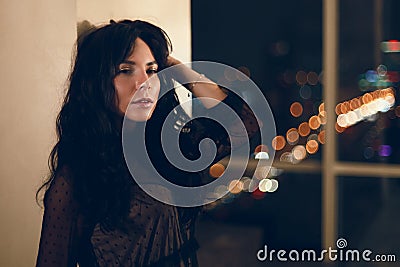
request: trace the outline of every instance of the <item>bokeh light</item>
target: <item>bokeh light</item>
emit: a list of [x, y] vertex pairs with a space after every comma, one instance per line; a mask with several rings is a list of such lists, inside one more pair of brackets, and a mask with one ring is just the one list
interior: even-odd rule
[[298, 132], [300, 136], [304, 137], [309, 135], [310, 133], [310, 128], [308, 123], [306, 122], [304, 122], [300, 124], [298, 128]]
[[336, 121], [335, 126], [335, 130], [339, 133], [345, 132], [343, 131], [347, 128], [345, 127], [340, 126]]
[[308, 121], [310, 129], [316, 130], [317, 129], [320, 127], [320, 121], [318, 116], [314, 115], [309, 119], [309, 123]]
[[216, 163], [212, 165], [209, 170], [210, 175], [214, 178], [219, 178], [224, 173], [225, 169], [224, 165], [223, 165], [220, 163]]
[[292, 154], [294, 159], [299, 161], [304, 159], [306, 156], [306, 150], [304, 146], [302, 145], [299, 145], [295, 146], [292, 150]]
[[380, 145], [378, 150], [379, 156], [383, 157], [387, 157], [391, 155], [392, 151], [392, 147], [389, 145]]
[[342, 114], [341, 109], [341, 105], [343, 104], [339, 103], [338, 103], [335, 108], [335, 113], [338, 115]]
[[361, 101], [357, 98], [353, 98], [350, 102], [350, 106], [351, 110], [353, 110], [358, 109], [361, 105]]
[[267, 191], [271, 193], [274, 192], [278, 189], [279, 185], [279, 182], [275, 179], [270, 179], [272, 183], [272, 185], [269, 191]]
[[361, 89], [362, 90], [366, 90], [368, 88], [369, 84], [369, 82], [365, 79], [360, 79], [358, 83], [358, 84]]
[[242, 177], [241, 181], [243, 182], [243, 191], [244, 191], [248, 192], [250, 187], [251, 179], [248, 177]]
[[295, 81], [295, 75], [292, 71], [288, 70], [286, 70], [283, 74], [283, 79], [286, 84], [290, 85], [294, 83]]
[[269, 158], [269, 154], [267, 152], [261, 151], [263, 152], [259, 152], [255, 155], [255, 159], [264, 160], [268, 160]]
[[303, 112], [303, 108], [301, 104], [299, 102], [295, 102], [291, 104], [290, 108], [290, 112], [292, 116], [297, 117], [301, 116]]
[[373, 148], [371, 147], [367, 147], [364, 149], [364, 153], [363, 153], [365, 158], [367, 159], [371, 159], [374, 155], [375, 152]]
[[326, 111], [321, 111], [318, 115], [319, 120], [320, 124], [325, 125], [327, 120], [326, 115]]
[[347, 113], [349, 110], [349, 106], [347, 101], [346, 101], [342, 103], [341, 102], [340, 108], [341, 114]]
[[232, 70], [234, 69], [229, 68], [225, 68], [224, 72], [224, 76], [227, 81], [235, 81], [237, 77], [236, 76], [236, 71]]
[[307, 83], [307, 76], [306, 72], [301, 70], [296, 73], [296, 81], [299, 85], [303, 85]]
[[305, 85], [300, 88], [299, 93], [302, 98], [306, 100], [310, 98], [311, 98], [312, 94], [312, 90], [311, 89], [308, 85]]
[[387, 67], [384, 65], [382, 64], [377, 67], [377, 71], [378, 75], [384, 77], [387, 73]]
[[266, 179], [261, 180], [259, 184], [259, 190], [262, 192], [267, 192], [271, 189], [273, 185], [271, 181], [271, 180], [266, 178]]
[[394, 105], [395, 101], [394, 93], [392, 88], [385, 88], [387, 89], [376, 90], [370, 93], [366, 93], [359, 98], [354, 98], [350, 101], [347, 101], [337, 104], [337, 110], [340, 104], [340, 113], [337, 118], [337, 125], [343, 128], [351, 126], [365, 119], [373, 120], [372, 116], [379, 112], [387, 112]]
[[319, 113], [320, 113], [324, 111], [325, 111], [324, 103], [323, 102], [319, 105], [318, 109]]
[[312, 72], [312, 71], [308, 73], [307, 76], [307, 82], [311, 85], [316, 85], [318, 82], [318, 74], [316, 72]]
[[266, 145], [262, 144], [260, 145], [259, 145], [254, 149], [254, 153], [264, 152], [268, 152], [268, 147]]
[[297, 143], [299, 139], [299, 133], [298, 133], [296, 128], [291, 128], [287, 131], [286, 135], [286, 139], [289, 144], [293, 145]]
[[246, 81], [251, 75], [250, 69], [244, 66], [240, 66], [239, 68], [238, 66], [238, 70], [246, 76], [241, 75], [240, 73], [236, 72], [237, 79], [242, 81]]
[[288, 152], [283, 152], [285, 153], [282, 153], [280, 157], [280, 161], [284, 162], [293, 163], [293, 157], [292, 153]]
[[362, 99], [363, 104], [366, 104], [372, 101], [373, 99], [372, 95], [370, 93], [366, 93], [362, 96], [361, 100]]
[[254, 177], [258, 179], [259, 180], [261, 180], [267, 177], [269, 170], [270, 169], [266, 166], [257, 166], [256, 170], [254, 172]]
[[306, 145], [306, 149], [309, 154], [315, 154], [318, 150], [319, 146], [317, 141], [315, 140], [309, 140]]
[[318, 140], [321, 144], [325, 144], [325, 130], [322, 130], [318, 135]]
[[266, 193], [262, 192], [258, 189], [258, 186], [257, 189], [253, 191], [251, 195], [252, 197], [253, 198], [257, 200], [263, 199], [265, 197]]
[[400, 106], [397, 106], [395, 109], [395, 115], [398, 117], [400, 117]]
[[314, 134], [309, 135], [307, 139], [307, 141], [312, 140], [318, 141], [318, 135], [316, 133], [312, 133]]
[[232, 180], [229, 184], [228, 188], [229, 192], [233, 194], [237, 194], [241, 192], [243, 189], [243, 182], [239, 180]]
[[282, 171], [284, 170], [280, 169], [274, 167], [271, 167], [270, 171], [270, 175], [273, 177], [275, 177], [280, 175], [284, 172]]
[[365, 75], [367, 81], [371, 83], [376, 82], [378, 80], [378, 76], [376, 72], [373, 70], [368, 70]]
[[272, 142], [272, 145], [273, 149], [277, 151], [281, 150], [285, 147], [286, 143], [285, 139], [284, 137], [279, 135], [280, 136], [277, 136], [273, 138], [271, 144]]
[[347, 120], [347, 115], [345, 114], [340, 114], [337, 118], [337, 122], [338, 126], [342, 127], [343, 128], [347, 127], [348, 123]]
[[229, 191], [227, 186], [225, 185], [221, 185], [217, 186], [214, 190], [215, 194], [219, 196], [222, 196], [226, 195]]

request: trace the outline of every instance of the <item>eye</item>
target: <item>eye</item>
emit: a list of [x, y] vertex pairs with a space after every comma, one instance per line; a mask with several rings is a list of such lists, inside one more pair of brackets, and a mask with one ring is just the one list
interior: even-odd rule
[[151, 68], [146, 71], [148, 75], [152, 75], [157, 73], [158, 71], [158, 69], [156, 68]]
[[133, 74], [134, 70], [133, 67], [129, 66], [122, 66], [124, 65], [120, 66], [117, 72], [117, 74]]

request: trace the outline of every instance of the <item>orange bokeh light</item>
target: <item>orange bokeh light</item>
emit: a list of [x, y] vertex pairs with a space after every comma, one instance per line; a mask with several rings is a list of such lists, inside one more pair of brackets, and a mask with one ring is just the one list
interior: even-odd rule
[[210, 167], [209, 171], [210, 175], [214, 178], [219, 178], [224, 173], [225, 169], [224, 165], [223, 165], [219, 163], [216, 163]]
[[326, 116], [326, 111], [321, 111], [318, 116], [320, 123], [320, 124], [325, 125], [326, 123], [326, 119], [327, 121]]
[[309, 122], [309, 127], [314, 130], [318, 129], [320, 127], [320, 123], [321, 124], [319, 119], [318, 116], [315, 115], [310, 118], [308, 124]]
[[318, 142], [315, 140], [309, 140], [306, 145], [306, 149], [308, 153], [313, 154], [317, 152], [319, 147]]
[[347, 106], [344, 101], [342, 104], [341, 102], [340, 109], [341, 113], [344, 114], [348, 112], [349, 110], [348, 111]]
[[322, 130], [318, 135], [318, 140], [321, 144], [325, 144], [325, 130]]
[[342, 114], [341, 109], [341, 105], [343, 104], [340, 103], [336, 105], [335, 109], [335, 113], [338, 115]]
[[287, 131], [286, 136], [287, 142], [290, 144], [294, 144], [298, 141], [299, 137], [299, 133], [298, 133], [296, 128], [291, 128]]
[[256, 154], [260, 152], [268, 152], [268, 147], [266, 145], [262, 144], [260, 145], [259, 145], [255, 148], [254, 153]]
[[277, 150], [275, 151], [281, 150], [285, 147], [286, 143], [286, 141], [284, 137], [282, 136], [277, 136], [275, 137], [274, 137], [272, 141], [272, 145], [273, 149]]
[[301, 116], [303, 112], [303, 108], [301, 104], [299, 102], [295, 102], [291, 104], [290, 109], [290, 113], [293, 115], [291, 116], [297, 117]]
[[324, 103], [321, 103], [318, 108], [319, 113], [322, 113], [320, 112], [325, 111]]
[[304, 137], [308, 135], [309, 135], [310, 131], [310, 128], [307, 122], [305, 122], [301, 123], [298, 127], [298, 132], [300, 136]]
[[361, 105], [361, 101], [357, 98], [355, 98], [350, 101], [350, 106], [351, 110], [353, 110], [358, 109]]
[[362, 100], [363, 104], [366, 104], [372, 101], [373, 99], [372, 95], [370, 93], [366, 93], [362, 96]]
[[335, 124], [335, 128], [338, 133], [340, 133], [344, 132], [344, 131], [346, 128], [339, 126], [337, 122]]
[[228, 189], [231, 193], [236, 194], [240, 193], [243, 189], [243, 182], [239, 180], [232, 180], [229, 184]]

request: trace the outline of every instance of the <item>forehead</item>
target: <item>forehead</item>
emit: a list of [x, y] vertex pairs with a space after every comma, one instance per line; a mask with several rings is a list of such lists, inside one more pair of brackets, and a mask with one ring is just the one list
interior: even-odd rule
[[154, 57], [152, 52], [150, 48], [141, 38], [137, 38], [134, 43], [132, 51], [128, 57], [128, 59], [132, 59], [141, 60], [141, 59], [145, 60], [149, 60], [154, 61]]

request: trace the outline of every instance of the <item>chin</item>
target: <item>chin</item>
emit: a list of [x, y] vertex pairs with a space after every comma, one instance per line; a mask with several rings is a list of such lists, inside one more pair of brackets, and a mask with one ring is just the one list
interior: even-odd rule
[[136, 122], [145, 122], [149, 120], [151, 118], [156, 105], [151, 106], [153, 107], [147, 109], [145, 108], [137, 108], [132, 106], [128, 106], [128, 108], [125, 114], [125, 117], [130, 120]]
[[126, 118], [132, 121], [137, 122], [144, 122], [148, 121], [151, 117], [153, 112], [152, 111], [148, 112], [139, 112], [135, 111], [137, 112], [127, 112], [125, 115]]

